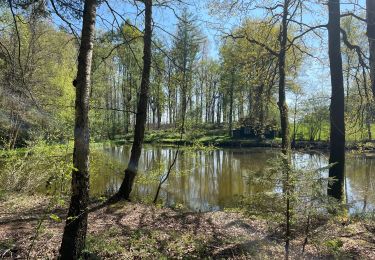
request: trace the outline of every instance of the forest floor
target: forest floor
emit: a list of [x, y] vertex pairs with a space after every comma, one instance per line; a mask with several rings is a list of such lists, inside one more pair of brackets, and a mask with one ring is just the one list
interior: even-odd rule
[[[129, 202], [123, 202], [97, 210], [89, 214], [86, 256], [90, 259], [155, 259], [164, 258], [181, 259], [204, 258], [261, 259], [282, 259], [284, 255], [284, 243], [279, 229], [269, 222], [259, 219], [247, 217], [237, 212], [216, 212], [200, 213], [182, 212], [170, 209]], [[48, 209], [50, 198], [34, 195], [27, 196], [11, 194], [3, 197], [0, 202], [0, 258], [17, 259], [25, 259], [29, 255], [29, 259], [52, 259], [56, 258], [61, 239], [64, 223], [59, 219], [64, 217], [67, 208], [63, 207]], [[311, 229], [304, 253], [302, 253], [305, 236], [294, 237], [291, 244], [291, 259], [340, 259], [344, 258], [357, 259], [375, 259], [375, 223], [368, 220], [349, 220], [345, 223], [329, 220]]]

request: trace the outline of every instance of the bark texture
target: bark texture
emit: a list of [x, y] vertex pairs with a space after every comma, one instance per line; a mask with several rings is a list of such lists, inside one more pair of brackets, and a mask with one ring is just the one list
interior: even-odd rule
[[77, 77], [74, 83], [76, 90], [75, 113], [74, 146], [73, 159], [74, 169], [72, 172], [72, 192], [69, 210], [64, 230], [60, 252], [60, 259], [79, 259], [82, 251], [84, 249], [87, 229], [87, 210], [89, 198], [89, 140], [90, 140], [88, 115], [89, 109], [90, 85], [92, 57], [97, 3], [96, 0], [86, 0], [84, 4], [82, 32], [80, 49], [79, 52]]
[[370, 61], [370, 69], [371, 83], [371, 87], [374, 99], [375, 99], [375, 1], [373, 0], [366, 0], [367, 23], [367, 34], [369, 43]]
[[279, 39], [280, 48], [278, 54], [279, 89], [279, 95], [278, 106], [280, 114], [281, 131], [282, 143], [282, 152], [286, 157], [282, 160], [285, 166], [283, 174], [285, 175], [284, 187], [283, 187], [286, 199], [285, 201], [286, 205], [285, 212], [285, 222], [286, 226], [285, 233], [285, 259], [288, 260], [289, 256], [290, 241], [291, 231], [290, 227], [291, 213], [290, 196], [292, 188], [290, 184], [290, 168], [291, 160], [290, 151], [291, 147], [289, 133], [289, 128], [288, 107], [286, 101], [286, 59], [288, 39], [288, 22], [289, 10], [291, 2], [290, 0], [284, 0], [283, 7], [283, 11], [281, 25], [281, 29]]
[[137, 107], [136, 121], [134, 133], [134, 141], [132, 147], [130, 158], [127, 168], [125, 171], [125, 177], [118, 192], [114, 197], [115, 200], [122, 199], [129, 199], [129, 196], [132, 190], [133, 183], [137, 173], [139, 160], [141, 153], [143, 140], [144, 140], [145, 125], [147, 117], [147, 107], [149, 90], [150, 80], [150, 75], [152, 56], [151, 46], [152, 44], [152, 0], [144, 0], [145, 8], [145, 20], [144, 43], [143, 67], [141, 84], [140, 95]]
[[330, 154], [329, 163], [334, 164], [329, 171], [329, 176], [335, 178], [335, 181], [329, 185], [328, 192], [329, 195], [339, 200], [342, 200], [343, 196], [344, 175], [345, 159], [345, 122], [344, 118], [345, 104], [342, 65], [340, 29], [340, 0], [328, 0], [329, 18], [328, 26], [329, 46], [329, 52], [330, 68], [332, 92], [330, 110]]
[[228, 117], [229, 127], [228, 132], [229, 130], [229, 136], [232, 136], [233, 124], [233, 113], [234, 93], [233, 95], [234, 90], [234, 86], [235, 82], [234, 81], [235, 71], [233, 70], [231, 74], [231, 81], [229, 97], [229, 112]]
[[288, 108], [286, 101], [286, 92], [285, 88], [286, 74], [285, 70], [286, 62], [287, 39], [288, 31], [288, 12], [290, 1], [286, 0], [284, 4], [281, 29], [280, 36], [280, 50], [278, 55], [279, 83], [279, 98], [278, 105], [280, 113], [281, 130], [282, 142], [282, 150], [285, 155], [290, 149], [289, 127]]

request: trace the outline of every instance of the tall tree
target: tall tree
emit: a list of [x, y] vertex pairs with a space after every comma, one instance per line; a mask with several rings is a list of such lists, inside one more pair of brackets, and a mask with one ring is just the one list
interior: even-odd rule
[[342, 58], [341, 54], [340, 17], [340, 0], [329, 0], [328, 3], [329, 18], [328, 27], [329, 55], [332, 92], [330, 110], [330, 154], [329, 163], [334, 164], [329, 170], [329, 176], [337, 179], [329, 185], [328, 194], [333, 197], [339, 200], [343, 199], [344, 170], [345, 164], [345, 123], [344, 112], [345, 110], [343, 76]]
[[[188, 97], [190, 94], [192, 84], [193, 66], [196, 60], [197, 55], [199, 51], [199, 42], [201, 41], [198, 30], [194, 22], [193, 16], [189, 13], [187, 9], [185, 8], [182, 13], [181, 17], [177, 26], [177, 34], [174, 41], [173, 52], [173, 56], [175, 63], [180, 85], [180, 102], [181, 104], [179, 114], [179, 120], [183, 123], [185, 120], [187, 109]], [[186, 129], [182, 129], [183, 132]]]
[[138, 169], [138, 165], [141, 153], [144, 136], [146, 119], [147, 119], [147, 108], [149, 91], [150, 81], [150, 76], [152, 57], [152, 0], [144, 0], [145, 8], [145, 19], [143, 64], [142, 76], [139, 99], [137, 107], [136, 122], [134, 132], [134, 139], [129, 162], [125, 172], [125, 177], [117, 194], [114, 195], [111, 200], [129, 199], [132, 188]]
[[290, 148], [289, 125], [288, 111], [288, 107], [286, 101], [286, 60], [288, 33], [288, 21], [290, 0], [285, 0], [283, 5], [283, 9], [281, 25], [281, 29], [279, 39], [279, 45], [278, 60], [279, 82], [279, 99], [278, 103], [280, 114], [281, 129], [282, 145], [283, 154], [287, 154]]
[[371, 83], [371, 87], [373, 94], [374, 100], [375, 98], [375, 1], [373, 0], [366, 0], [366, 4], [367, 24], [367, 35], [369, 43], [370, 61], [370, 71]]
[[83, 249], [84, 249], [87, 229], [87, 220], [88, 214], [87, 210], [89, 199], [89, 144], [90, 140], [88, 115], [89, 111], [89, 107], [91, 76], [91, 70], [93, 46], [95, 29], [95, 25], [97, 2], [96, 0], [85, 0], [84, 4], [81, 42], [79, 51], [77, 76], [73, 84], [76, 89], [75, 114], [74, 145], [73, 162], [74, 168], [72, 172], [72, 192], [69, 210], [64, 230], [60, 252], [60, 259], [79, 259]]

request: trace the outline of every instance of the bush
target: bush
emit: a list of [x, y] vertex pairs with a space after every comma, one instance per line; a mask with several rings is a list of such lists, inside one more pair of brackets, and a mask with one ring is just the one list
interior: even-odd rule
[[72, 171], [71, 154], [72, 150], [73, 150], [71, 145], [47, 145], [45, 141], [39, 141], [30, 144], [27, 148], [12, 150], [3, 150], [0, 154], [1, 165], [0, 182], [0, 190], [6, 191], [27, 192], [32, 192], [44, 190], [51, 188], [54, 190], [65, 191], [67, 187], [65, 184], [67, 179], [70, 179], [70, 172]]

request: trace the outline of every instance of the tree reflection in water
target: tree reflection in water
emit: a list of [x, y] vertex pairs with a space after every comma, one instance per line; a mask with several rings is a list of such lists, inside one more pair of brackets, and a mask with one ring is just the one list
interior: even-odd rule
[[[261, 191], [271, 191], [275, 187], [262, 187], [253, 184], [246, 179], [249, 174], [262, 174], [266, 169], [268, 160], [275, 158], [280, 151], [275, 149], [253, 148], [249, 149], [217, 149], [210, 151], [185, 151], [180, 154], [173, 172], [161, 192], [160, 197], [166, 205], [171, 206], [182, 204], [191, 211], [210, 211], [232, 206], [237, 196], [249, 196]], [[371, 175], [375, 174], [374, 163], [375, 159], [362, 156], [347, 155], [346, 176], [346, 188], [348, 201], [351, 206], [351, 212], [367, 212], [375, 209], [375, 182]], [[172, 158], [173, 148], [147, 145], [143, 150], [140, 161], [140, 174], [147, 178], [153, 169], [162, 165], [167, 165]], [[94, 176], [92, 180], [91, 193], [95, 195], [114, 193], [118, 188], [123, 178], [122, 174], [116, 174], [110, 171], [101, 174], [101, 176]], [[328, 155], [319, 153], [294, 152], [292, 160], [294, 166], [303, 169], [317, 169], [328, 165]], [[130, 151], [130, 146], [117, 147], [113, 146], [106, 146], [103, 151], [122, 164], [126, 166]], [[158, 183], [150, 181], [149, 183], [136, 184], [132, 196], [134, 198], [153, 197]], [[328, 171], [323, 171], [324, 178], [328, 176]]]

